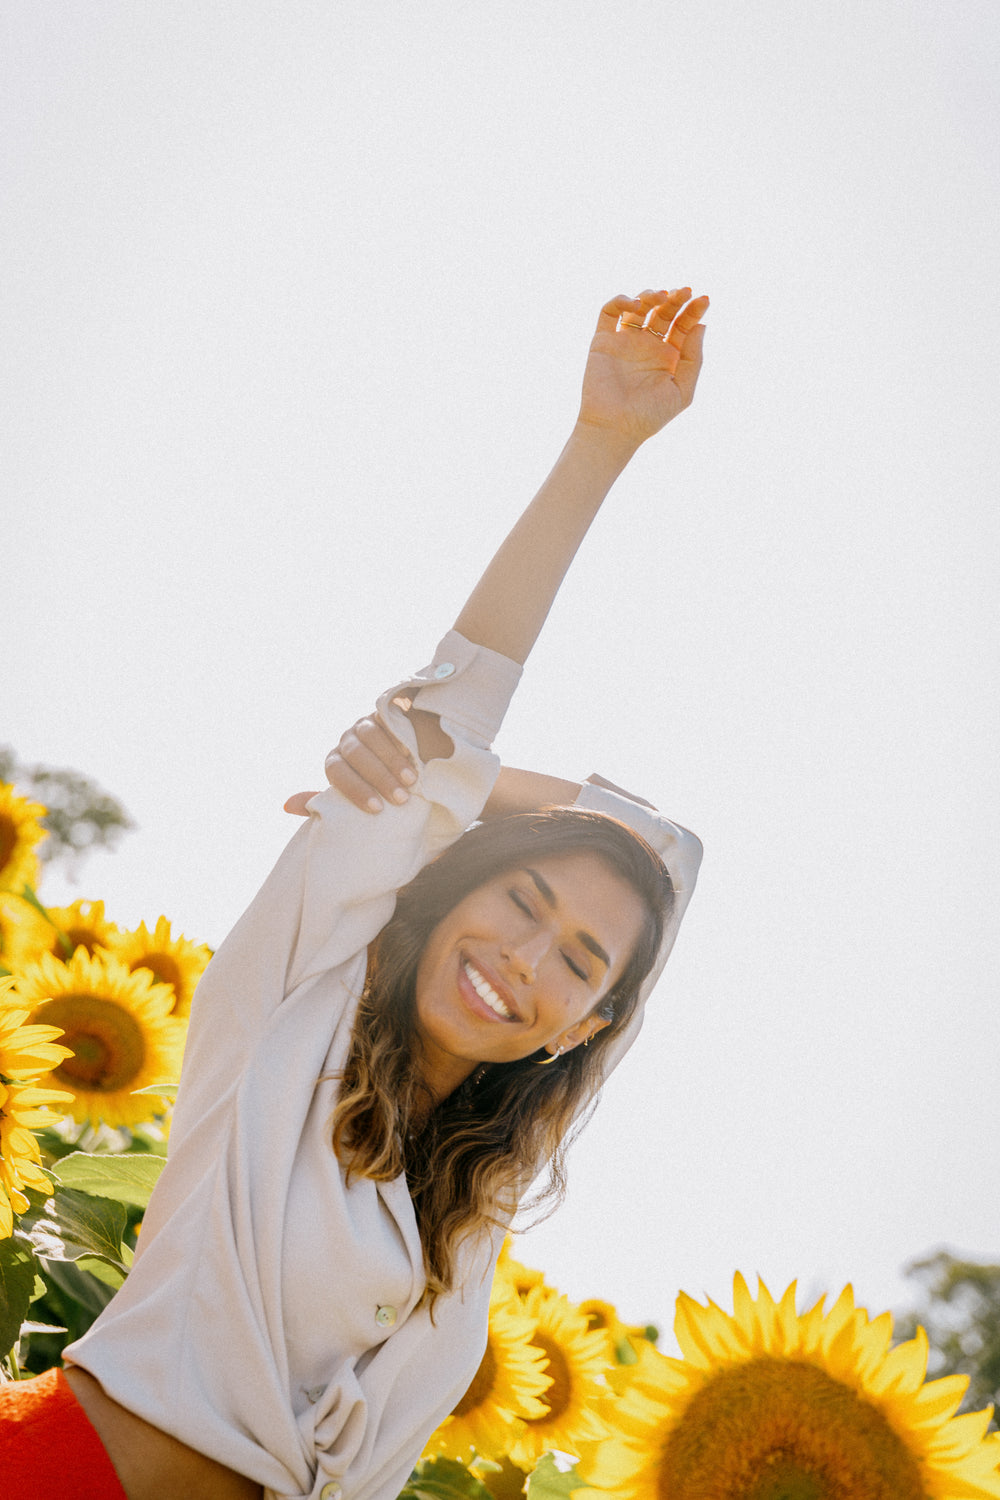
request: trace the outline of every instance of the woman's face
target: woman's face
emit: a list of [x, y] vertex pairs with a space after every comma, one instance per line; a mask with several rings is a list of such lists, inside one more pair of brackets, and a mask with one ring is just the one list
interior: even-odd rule
[[545, 1047], [570, 1049], [607, 1023], [592, 1014], [622, 974], [646, 919], [643, 901], [633, 887], [594, 854], [572, 853], [532, 859], [530, 864], [495, 877], [466, 896], [432, 931], [418, 965], [416, 984], [416, 1029], [425, 1081], [440, 1101], [481, 1063], [519, 1060]]

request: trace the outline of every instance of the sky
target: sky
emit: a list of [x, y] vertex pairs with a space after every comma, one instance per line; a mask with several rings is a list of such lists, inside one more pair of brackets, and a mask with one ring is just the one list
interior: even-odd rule
[[805, 1300], [849, 1283], [872, 1313], [913, 1304], [905, 1264], [940, 1247], [994, 1262], [1000, 1254], [997, 1178], [997, 636], [998, 58], [1000, 18], [990, 0], [806, 0], [456, 3], [58, 2], [0, 13], [0, 134], [3, 150], [2, 517], [7, 647], [0, 685], [0, 736], [24, 761], [76, 767], [121, 799], [138, 826], [115, 851], [41, 887], [48, 904], [97, 896], [124, 927], [165, 914], [188, 937], [217, 946], [297, 825], [281, 809], [289, 793], [319, 785], [325, 753], [386, 684], [427, 660], [495, 546], [549, 471], [573, 425], [587, 346], [601, 305], [615, 293], [686, 284], [712, 298], [696, 404], [641, 451], [616, 485], [560, 595], [496, 746], [505, 761], [579, 779], [595, 770], [646, 797], [704, 840], [703, 875], [641, 1036], [572, 1154], [567, 1203], [517, 1249], [571, 1297], [602, 1296], [631, 1320], [669, 1325], [678, 1288], [728, 1305], [736, 1269], [779, 1292], [796, 1277]]

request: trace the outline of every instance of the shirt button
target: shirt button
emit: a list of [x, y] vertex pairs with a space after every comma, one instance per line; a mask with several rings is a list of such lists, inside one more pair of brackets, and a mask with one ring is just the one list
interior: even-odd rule
[[397, 1312], [396, 1308], [390, 1305], [382, 1305], [377, 1308], [375, 1316], [376, 1322], [381, 1326], [386, 1327], [390, 1327], [395, 1324], [397, 1317]]
[[320, 1493], [320, 1500], [341, 1500], [343, 1493], [342, 1488], [338, 1482], [330, 1482], [325, 1485]]
[[443, 680], [453, 675], [456, 670], [455, 664], [449, 662], [440, 662], [434, 669], [433, 674], [436, 680]]

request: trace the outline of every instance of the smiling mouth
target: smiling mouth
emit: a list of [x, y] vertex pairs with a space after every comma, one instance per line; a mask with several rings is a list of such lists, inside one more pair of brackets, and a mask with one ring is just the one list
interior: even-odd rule
[[519, 1018], [501, 999], [493, 987], [468, 959], [462, 959], [462, 969], [476, 993], [488, 1008], [503, 1020], [518, 1020]]

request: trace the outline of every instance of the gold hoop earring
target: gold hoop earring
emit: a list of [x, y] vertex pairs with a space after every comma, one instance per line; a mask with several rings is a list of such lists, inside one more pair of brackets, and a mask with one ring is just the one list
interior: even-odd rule
[[556, 1062], [565, 1050], [561, 1044], [555, 1053], [549, 1055], [547, 1059], [543, 1061], [536, 1061], [535, 1066], [547, 1066]]

